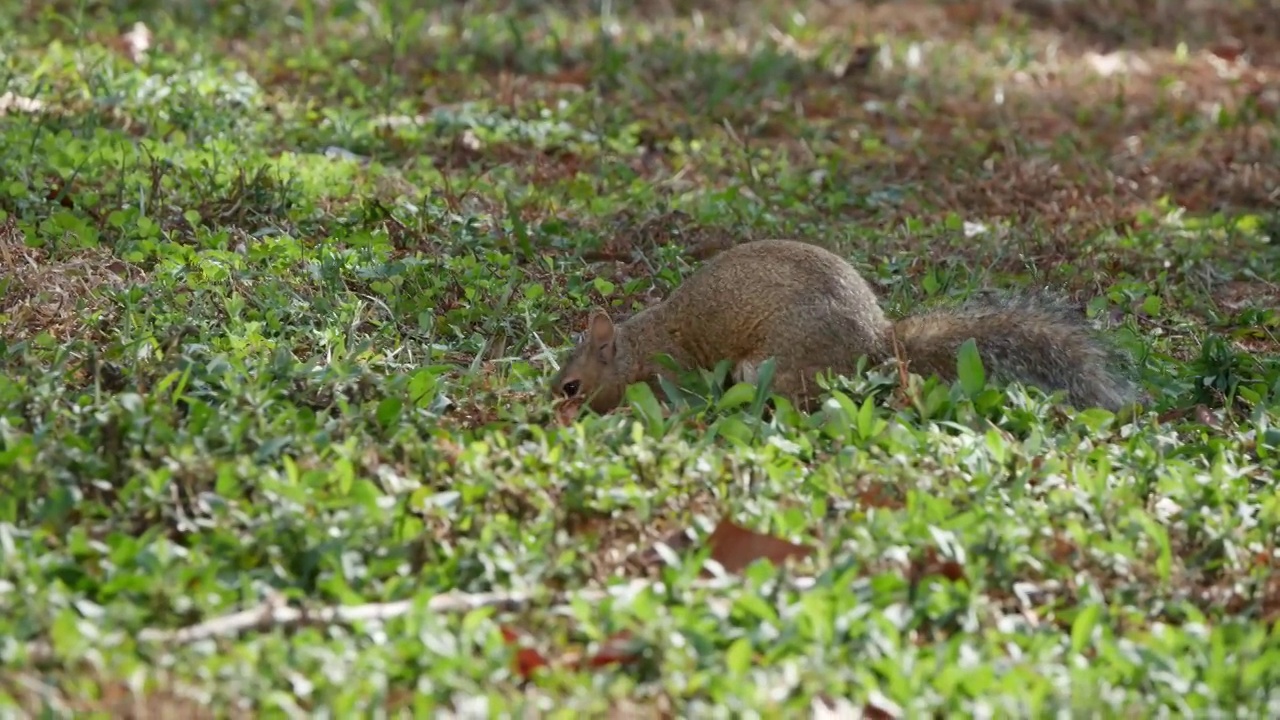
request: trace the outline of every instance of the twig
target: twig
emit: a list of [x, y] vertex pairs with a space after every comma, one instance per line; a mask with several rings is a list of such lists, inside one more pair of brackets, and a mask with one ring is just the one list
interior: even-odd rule
[[901, 402], [905, 405], [910, 405], [914, 398], [908, 396], [909, 380], [909, 359], [901, 340], [891, 325], [889, 335], [893, 348], [899, 380], [898, 394]]
[[[408, 614], [419, 602], [414, 600], [359, 605], [310, 608], [287, 606], [281, 599], [273, 598], [256, 607], [217, 617], [178, 629], [145, 628], [136, 637], [138, 644], [181, 645], [253, 631], [312, 626], [343, 625], [369, 621], [381, 622]], [[533, 591], [514, 590], [488, 593], [450, 593], [435, 596], [425, 603], [425, 611], [437, 613], [467, 612], [488, 607], [496, 608], [502, 612], [521, 610], [533, 604], [539, 595]], [[550, 608], [565, 607], [575, 600], [593, 604], [608, 599], [626, 598], [651, 587], [658, 593], [666, 592], [664, 584], [646, 579], [637, 579], [602, 589], [588, 589], [570, 593], [550, 593]], [[694, 590], [719, 590], [739, 585], [742, 581], [736, 577], [725, 576], [695, 581], [688, 588]], [[28, 654], [32, 661], [39, 663], [53, 661], [54, 653], [47, 643], [37, 642], [28, 645]], [[794, 589], [804, 590], [813, 586], [815, 579], [811, 577], [796, 577], [782, 581]], [[730, 604], [708, 598], [711, 609], [726, 610]]]
[[58, 689], [45, 683], [33, 676], [22, 673], [18, 673], [10, 678], [13, 683], [32, 697], [19, 699], [20, 703], [24, 699], [32, 706], [37, 705], [35, 697], [44, 702], [44, 708], [60, 715], [69, 716], [72, 711]]

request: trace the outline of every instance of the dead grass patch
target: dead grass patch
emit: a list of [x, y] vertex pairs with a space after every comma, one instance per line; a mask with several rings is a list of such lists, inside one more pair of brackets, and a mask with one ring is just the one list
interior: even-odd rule
[[[72, 680], [78, 685], [86, 679], [78, 673], [72, 675], [66, 671], [57, 671], [42, 676], [28, 672], [0, 674], [0, 684], [17, 702], [27, 717], [42, 717], [50, 711], [57, 716], [66, 717], [90, 714], [141, 720], [180, 718], [200, 719], [217, 717], [211, 709], [203, 692], [176, 682], [162, 681], [149, 690], [137, 691], [124, 681], [96, 677], [97, 697], [86, 697], [67, 689], [67, 681]], [[247, 718], [250, 714], [222, 706], [223, 717]], [[90, 675], [98, 674], [89, 670]]]
[[[939, 217], [960, 209], [976, 217], [1020, 220], [1033, 215], [1050, 224], [1088, 220], [1093, 230], [1124, 225], [1140, 210], [1166, 195], [1193, 212], [1266, 209], [1280, 201], [1280, 140], [1274, 120], [1280, 101], [1269, 46], [1280, 46], [1280, 34], [1270, 39], [1253, 32], [1244, 53], [1235, 34], [1216, 44], [1211, 35], [1276, 22], [1253, 11], [1194, 2], [1128, 3], [1092, 9], [1116, 22], [1157, 16], [1157, 22], [1194, 28], [1205, 40], [1182, 57], [1174, 44], [1144, 43], [1113, 47], [1081, 39], [1069, 27], [1033, 22], [1025, 3], [949, 4], [903, 2], [887, 4], [829, 4], [806, 10], [811, 22], [831, 29], [825, 37], [852, 32], [851, 45], [872, 37], [918, 38], [919, 60], [883, 52], [868, 75], [839, 78], [814, 64], [787, 97], [773, 98], [756, 108], [737, 108], [734, 117], [760, 113], [750, 139], [760, 145], [791, 147], [801, 127], [817, 122], [837, 130], [828, 142], [862, 166], [849, 169], [920, 187], [926, 203], [903, 208], [917, 218]], [[1033, 28], [1023, 42], [1033, 55], [1014, 60], [1012, 48], [974, 31], [1004, 32], [999, 25]], [[726, 54], [755, 52], [735, 38], [740, 30], [714, 42], [701, 38], [698, 53], [717, 46]], [[859, 144], [868, 136], [881, 139], [897, 150], [893, 157], [867, 159]], [[659, 126], [672, 109], [669, 100], [636, 111]], [[817, 51], [790, 38], [779, 40], [784, 49], [808, 60]], [[669, 96], [670, 79], [657, 74], [648, 83]], [[1071, 164], [1042, 159], [1070, 154]]]
[[[6, 318], [0, 333], [8, 343], [22, 342], [46, 332], [59, 344], [74, 340], [96, 341], [104, 338], [100, 327], [113, 325], [110, 317], [116, 311], [106, 292], [146, 281], [142, 270], [113, 256], [108, 250], [99, 248], [75, 251], [55, 259], [45, 250], [27, 246], [22, 232], [11, 218], [0, 224], [0, 303], [0, 316]], [[101, 323], [94, 322], [101, 315]]]
[[[1280, 44], [1280, 6], [1273, 0], [1254, 2], [1234, 2], [1226, 0], [967, 0], [943, 2], [938, 0], [900, 0], [892, 3], [870, 2], [817, 2], [805, 11], [813, 23], [828, 26], [855, 26], [868, 35], [881, 31], [893, 34], [951, 40], [967, 39], [976, 32], [1019, 30], [1055, 35], [1061, 44], [1076, 49], [1087, 48], [1103, 52], [1118, 50], [1174, 49], [1182, 42], [1194, 50], [1204, 48], [1249, 55], [1260, 64], [1274, 64]], [[699, 6], [725, 5], [723, 0], [693, 3]]]
[[1273, 282], [1267, 282], [1260, 280], [1240, 280], [1226, 283], [1217, 289], [1214, 295], [1214, 300], [1226, 310], [1233, 313], [1249, 307], [1280, 310], [1280, 286]]

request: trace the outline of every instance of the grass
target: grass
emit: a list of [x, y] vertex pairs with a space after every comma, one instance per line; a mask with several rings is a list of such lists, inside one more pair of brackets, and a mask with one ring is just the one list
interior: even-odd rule
[[[0, 708], [34, 717], [387, 715], [624, 716], [932, 715], [1274, 716], [1280, 708], [1280, 502], [1274, 483], [1280, 452], [1280, 251], [1279, 31], [1274, 2], [1054, 4], [641, 3], [633, 7], [474, 1], [426, 11], [409, 2], [8, 3], [1, 12], [0, 168]], [[622, 412], [557, 424], [543, 387], [593, 306], [624, 314], [662, 297], [717, 247], [770, 235], [824, 243], [857, 263], [894, 316], [987, 287], [1056, 286], [1071, 295], [1129, 352], [1151, 404], [1127, 420], [1016, 387], [919, 382], [919, 403], [897, 403], [896, 373], [880, 368], [836, 382], [824, 413], [762, 416], [757, 402], [658, 401], [637, 393]], [[197, 641], [147, 639], [270, 601], [307, 609], [404, 600], [413, 608], [389, 620], [268, 625]], [[786, 567], [756, 563], [720, 586], [697, 581], [709, 531], [723, 520], [812, 549]], [[425, 604], [444, 593], [533, 592], [523, 606], [434, 613]], [[521, 657], [589, 653], [626, 636], [625, 662], [591, 668], [563, 662], [522, 674]], [[551, 602], [552, 596], [648, 576], [664, 584], [610, 599]], [[665, 565], [634, 560], [684, 529], [688, 547]]]

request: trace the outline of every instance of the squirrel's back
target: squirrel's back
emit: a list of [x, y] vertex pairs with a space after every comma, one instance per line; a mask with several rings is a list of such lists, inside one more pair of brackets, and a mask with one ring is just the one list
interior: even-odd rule
[[653, 361], [655, 354], [667, 354], [686, 367], [711, 368], [724, 359], [731, 362], [735, 379], [752, 381], [763, 360], [775, 359], [774, 391], [808, 408], [819, 393], [815, 375], [830, 372], [847, 375], [855, 371], [860, 355], [878, 363], [900, 351], [914, 373], [954, 380], [959, 346], [972, 337], [990, 378], [1000, 381], [1019, 381], [1051, 391], [1065, 390], [1073, 404], [1118, 409], [1133, 398], [1133, 386], [1112, 368], [1116, 355], [1064, 304], [1037, 295], [1002, 301], [972, 302], [957, 308], [938, 310], [890, 322], [883, 313], [874, 292], [851, 264], [832, 252], [812, 244], [787, 240], [763, 240], [739, 244], [709, 260], [663, 301], [615, 326], [605, 313], [593, 314], [584, 337], [553, 381], [554, 392], [568, 397], [589, 396], [596, 411], [604, 412], [620, 403], [626, 384], [642, 380], [652, 381], [663, 371]]
[[720, 359], [738, 360], [759, 354], [761, 348], [810, 347], [821, 344], [860, 354], [885, 355], [885, 334], [889, 325], [870, 286], [847, 260], [824, 248], [804, 242], [776, 239], [741, 243], [715, 256], [672, 293], [662, 308], [678, 329], [678, 340], [701, 362], [712, 366]]

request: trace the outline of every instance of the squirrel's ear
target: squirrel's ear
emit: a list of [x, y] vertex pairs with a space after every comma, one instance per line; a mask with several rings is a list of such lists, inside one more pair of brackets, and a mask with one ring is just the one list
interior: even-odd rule
[[609, 363], [613, 360], [615, 345], [615, 328], [609, 316], [603, 312], [596, 312], [591, 318], [588, 331], [591, 342], [595, 348], [600, 362]]
[[610, 318], [605, 312], [597, 311], [591, 316], [588, 327], [588, 335], [592, 343], [599, 346], [608, 344], [612, 342], [614, 338], [614, 326]]

